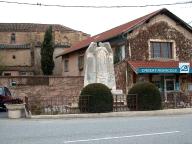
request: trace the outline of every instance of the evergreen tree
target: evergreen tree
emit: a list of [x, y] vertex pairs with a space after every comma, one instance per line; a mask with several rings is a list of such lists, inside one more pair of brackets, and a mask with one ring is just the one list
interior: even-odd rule
[[42, 45], [41, 48], [41, 68], [43, 72], [44, 75], [52, 75], [53, 73], [54, 65], [53, 56], [54, 48], [53, 44], [52, 31], [52, 27], [50, 26], [46, 31], [44, 36], [44, 40]]

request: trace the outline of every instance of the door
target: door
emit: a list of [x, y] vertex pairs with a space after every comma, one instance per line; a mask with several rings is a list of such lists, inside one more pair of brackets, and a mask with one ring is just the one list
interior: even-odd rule
[[168, 99], [168, 97], [167, 97], [169, 92], [173, 92], [175, 89], [175, 79], [165, 79], [165, 85], [164, 83], [165, 87], [165, 101], [169, 100]]

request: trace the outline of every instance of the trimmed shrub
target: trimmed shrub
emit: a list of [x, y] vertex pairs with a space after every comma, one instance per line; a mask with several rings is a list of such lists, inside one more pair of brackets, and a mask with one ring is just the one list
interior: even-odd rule
[[105, 85], [100, 83], [93, 83], [88, 85], [82, 89], [79, 99], [79, 107], [81, 112], [99, 113], [104, 112], [111, 112], [113, 109], [113, 96], [110, 89]]
[[161, 97], [160, 93], [158, 89], [154, 84], [147, 82], [140, 82], [142, 83], [138, 83], [133, 86], [129, 91], [127, 98], [128, 108], [129, 106], [131, 101], [128, 100], [129, 94], [137, 94], [137, 110], [157, 110], [161, 109], [162, 105], [161, 101]]

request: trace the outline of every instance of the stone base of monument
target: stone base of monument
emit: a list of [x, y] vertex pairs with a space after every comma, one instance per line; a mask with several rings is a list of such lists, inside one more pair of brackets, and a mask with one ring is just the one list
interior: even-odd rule
[[116, 111], [121, 111], [127, 108], [126, 96], [124, 95], [122, 90], [118, 89], [120, 90], [111, 90], [111, 91], [113, 95], [113, 110]]
[[120, 90], [111, 90], [111, 91], [113, 95], [114, 103], [121, 103], [122, 100], [123, 102], [124, 96], [123, 91], [119, 89]]
[[123, 91], [121, 89], [117, 89], [113, 90], [113, 88], [111, 91], [113, 95], [123, 95]]

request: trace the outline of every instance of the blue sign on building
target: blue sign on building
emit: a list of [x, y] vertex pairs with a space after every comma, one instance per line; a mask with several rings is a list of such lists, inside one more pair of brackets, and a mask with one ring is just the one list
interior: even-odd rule
[[178, 68], [138, 68], [137, 71], [137, 73], [180, 73], [180, 69]]
[[189, 73], [190, 71], [190, 63], [179, 63], [180, 73]]
[[167, 74], [182, 73], [192, 73], [192, 67], [190, 67], [190, 63], [179, 63], [178, 67], [172, 68], [165, 68], [159, 67], [149, 68], [141, 67], [137, 69], [137, 73], [142, 74], [158, 73]]

